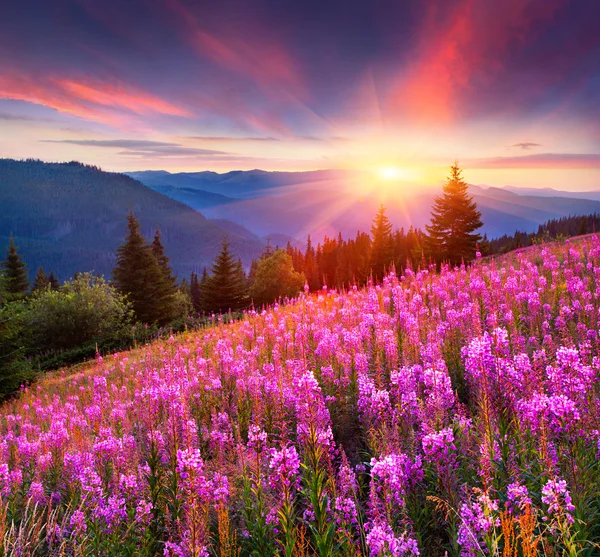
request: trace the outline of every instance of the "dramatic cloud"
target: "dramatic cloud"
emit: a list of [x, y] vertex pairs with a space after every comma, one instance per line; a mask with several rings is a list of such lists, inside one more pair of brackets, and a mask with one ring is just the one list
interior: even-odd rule
[[[376, 0], [372, 2], [321, 0], [232, 0], [206, 3], [189, 0], [128, 1], [35, 0], [8, 3], [0, 19], [0, 121], [10, 123], [13, 139], [0, 137], [2, 156], [35, 156], [70, 159], [74, 145], [82, 158], [89, 153], [93, 162], [112, 168], [125, 168], [132, 156], [176, 158], [172, 167], [184, 168], [182, 159], [220, 162], [261, 161], [269, 168], [277, 168], [281, 161], [302, 161], [302, 168], [321, 168], [325, 164], [359, 167], [416, 161], [424, 165], [461, 158], [499, 169], [515, 163], [524, 168], [573, 168], [577, 165], [597, 169], [588, 157], [551, 155], [516, 161], [515, 157], [493, 158], [512, 146], [514, 153], [544, 149], [558, 153], [600, 153], [600, 33], [600, 2], [559, 0], [427, 0]], [[41, 143], [39, 137], [57, 140], [125, 136], [132, 142], [159, 136], [167, 145], [103, 145], [91, 143]], [[78, 127], [77, 118], [92, 132], [64, 131]], [[56, 125], [45, 124], [43, 118], [52, 118]], [[50, 126], [56, 135], [46, 135]]]

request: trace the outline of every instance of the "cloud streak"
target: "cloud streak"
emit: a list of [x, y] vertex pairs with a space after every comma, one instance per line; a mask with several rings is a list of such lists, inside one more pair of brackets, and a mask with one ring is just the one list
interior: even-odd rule
[[165, 158], [195, 157], [200, 158], [221, 158], [224, 156], [231, 157], [236, 155], [224, 151], [186, 147], [177, 143], [146, 140], [122, 139], [103, 140], [85, 139], [80, 140], [70, 139], [63, 140], [40, 140], [45, 143], [56, 143], [74, 145], [88, 147], [124, 149], [117, 154], [129, 156], [140, 156], [146, 158], [158, 157]]
[[538, 143], [534, 142], [520, 142], [515, 144], [514, 143], [513, 147], [517, 147], [523, 150], [529, 150], [536, 147], [541, 147], [542, 145]]
[[600, 169], [600, 154], [566, 154], [546, 153], [521, 156], [507, 157], [498, 157], [467, 161], [465, 165], [469, 168], [502, 169]]

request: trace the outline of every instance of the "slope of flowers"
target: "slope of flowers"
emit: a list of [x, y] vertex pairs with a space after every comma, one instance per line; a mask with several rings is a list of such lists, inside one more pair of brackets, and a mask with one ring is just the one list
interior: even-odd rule
[[86, 371], [44, 381], [3, 408], [0, 423], [0, 536], [5, 555], [331, 556], [492, 555], [507, 557], [546, 555], [599, 555], [600, 534], [600, 364], [599, 351], [600, 239], [593, 237], [560, 245], [539, 246], [503, 259], [477, 262], [471, 269], [409, 272], [399, 279], [391, 275], [379, 286], [342, 293], [322, 291], [261, 314], [249, 313], [242, 322], [210, 329], [98, 361]]

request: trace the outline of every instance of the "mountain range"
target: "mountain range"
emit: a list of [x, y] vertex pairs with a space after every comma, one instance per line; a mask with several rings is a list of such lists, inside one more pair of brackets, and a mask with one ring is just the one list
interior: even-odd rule
[[[268, 239], [274, 245], [284, 246], [288, 241], [301, 248], [310, 233], [315, 244], [325, 236], [354, 236], [358, 230], [370, 231], [372, 217], [383, 202], [395, 227], [423, 227], [428, 221], [436, 189], [422, 190], [372, 186], [366, 173], [331, 170], [300, 172], [234, 171], [222, 174], [211, 172], [171, 173], [164, 171], [143, 171], [124, 174], [105, 172], [98, 168], [78, 163], [46, 163], [34, 160], [20, 161], [0, 158], [0, 250], [4, 251], [12, 234], [28, 266], [32, 277], [39, 265], [64, 280], [78, 271], [91, 270], [109, 276], [115, 263], [115, 250], [124, 240], [127, 213], [132, 210], [140, 221], [143, 232], [150, 241], [158, 226], [175, 272], [182, 278], [211, 264], [219, 250], [222, 239], [227, 237], [235, 254], [240, 257], [246, 267], [262, 252]], [[531, 232], [548, 219], [600, 212], [600, 192], [578, 193], [544, 189], [499, 188], [473, 185], [470, 190], [482, 214], [484, 232], [491, 238], [520, 231]]]
[[219, 251], [222, 238], [227, 236], [235, 253], [240, 256], [246, 267], [263, 249], [266, 241], [238, 225], [227, 221], [213, 222], [191, 207], [152, 190], [136, 180], [123, 174], [104, 172], [97, 168], [77, 163], [46, 163], [34, 160], [20, 161], [0, 158], [0, 249], [4, 252], [12, 234], [29, 268], [30, 275], [34, 275], [38, 266], [43, 266], [47, 273], [52, 269], [59, 278], [66, 279], [76, 272], [90, 270], [109, 276], [115, 263], [115, 250], [123, 241], [126, 234], [126, 215], [132, 210], [140, 222], [144, 235], [151, 241], [156, 227], [160, 228], [167, 255], [171, 258], [174, 270], [178, 275], [188, 277], [191, 271], [201, 271], [204, 266], [209, 266]]
[[[291, 236], [302, 242], [309, 233], [316, 240], [342, 232], [345, 237], [355, 235], [357, 230], [369, 230], [372, 218], [380, 203], [384, 203], [395, 226], [422, 227], [428, 222], [433, 199], [438, 192], [434, 190], [375, 188], [367, 185], [371, 178], [367, 174], [330, 170], [302, 172], [270, 172], [255, 170], [218, 174], [213, 172], [175, 173], [147, 171], [129, 173], [151, 188], [191, 206], [210, 218], [234, 221], [260, 236], [276, 233]], [[539, 190], [510, 187], [502, 188], [471, 185], [470, 190], [482, 214], [484, 232], [491, 238], [520, 231], [535, 232], [540, 224], [551, 219], [567, 216], [600, 212], [600, 192], [566, 192], [547, 188]]]

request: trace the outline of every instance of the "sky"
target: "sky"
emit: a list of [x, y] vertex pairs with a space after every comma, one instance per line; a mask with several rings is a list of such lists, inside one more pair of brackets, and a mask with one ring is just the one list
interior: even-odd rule
[[600, 189], [600, 2], [591, 0], [216, 0], [22, 0], [4, 3], [0, 20], [0, 157], [35, 158], [51, 161], [78, 160], [115, 171], [161, 169], [172, 171], [252, 169], [299, 170], [334, 168], [372, 170], [384, 177], [425, 184], [442, 180], [451, 161], [458, 159], [469, 183], [586, 190]]

